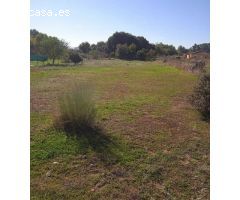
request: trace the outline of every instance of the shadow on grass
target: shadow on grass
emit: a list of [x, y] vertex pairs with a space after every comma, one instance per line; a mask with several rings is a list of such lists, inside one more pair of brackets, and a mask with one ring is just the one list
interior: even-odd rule
[[74, 137], [76, 138], [80, 147], [83, 152], [87, 152], [90, 148], [93, 152], [95, 152], [98, 158], [106, 164], [113, 164], [121, 160], [121, 156], [116, 153], [116, 149], [121, 149], [120, 144], [112, 140], [114, 139], [107, 135], [106, 134], [103, 129], [98, 127], [93, 127], [95, 128], [88, 128], [83, 130], [79, 130], [74, 132], [70, 132], [65, 130], [66, 133], [69, 138]]

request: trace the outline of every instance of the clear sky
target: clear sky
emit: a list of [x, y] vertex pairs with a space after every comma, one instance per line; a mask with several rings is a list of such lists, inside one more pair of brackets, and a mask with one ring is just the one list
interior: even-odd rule
[[37, 10], [45, 9], [46, 10], [52, 10], [53, 13], [57, 13], [60, 9], [66, 10], [70, 10], [70, 16], [54, 16], [50, 17], [46, 16], [30, 16], [30, 27], [52, 36], [56, 36], [69, 42], [70, 46], [74, 47], [78, 46], [81, 42], [87, 41], [91, 43], [95, 43], [99, 41], [106, 41], [115, 31], [124, 31], [139, 36], [143, 36], [152, 43], [157, 43], [161, 42], [175, 45], [173, 46], [183, 45], [189, 47], [196, 43], [202, 43], [209, 42], [210, 38], [210, 0], [31, 0], [31, 13], [36, 14]]

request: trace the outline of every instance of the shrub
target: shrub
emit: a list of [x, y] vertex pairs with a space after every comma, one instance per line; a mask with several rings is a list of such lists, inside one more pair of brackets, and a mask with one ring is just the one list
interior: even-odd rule
[[129, 59], [129, 50], [127, 44], [118, 44], [116, 48], [115, 55], [117, 58], [122, 59]]
[[188, 51], [184, 46], [180, 45], [177, 50], [177, 51], [179, 55], [183, 55], [183, 54], [188, 52]]
[[81, 84], [77, 84], [75, 83], [66, 94], [63, 95], [59, 100], [60, 108], [59, 106], [60, 111], [60, 115], [58, 119], [58, 124], [62, 128], [69, 134], [72, 135], [74, 134], [78, 136], [85, 133], [94, 128], [95, 124], [96, 112], [95, 104], [93, 100], [93, 93], [89, 86], [89, 85], [83, 83]]
[[134, 59], [136, 55], [136, 49], [137, 49], [135, 44], [132, 43], [132, 44], [128, 46], [129, 58], [130, 59]]
[[83, 61], [82, 57], [77, 53], [70, 53], [69, 58], [74, 64], [79, 63]]
[[79, 50], [83, 53], [89, 53], [90, 49], [91, 50], [90, 46], [91, 47], [89, 43], [87, 42], [82, 42], [79, 46]]
[[173, 55], [177, 54], [177, 50], [176, 49], [173, 45], [169, 45], [161, 43], [157, 44], [156, 45], [156, 50], [157, 54], [161, 56], [162, 55]]
[[191, 101], [193, 105], [197, 110], [201, 112], [204, 118], [208, 120], [210, 117], [210, 75], [208, 71], [206, 74], [206, 72], [201, 75], [198, 83], [194, 90], [194, 92], [192, 96], [191, 97]]

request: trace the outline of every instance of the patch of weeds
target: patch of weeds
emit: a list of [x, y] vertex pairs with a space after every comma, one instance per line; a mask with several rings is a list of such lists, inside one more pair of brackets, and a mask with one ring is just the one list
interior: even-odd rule
[[41, 114], [37, 112], [31, 112], [30, 116], [31, 124], [31, 134], [32, 134], [43, 131], [43, 130], [51, 127], [53, 122], [52, 123], [52, 119], [49, 115]]
[[146, 170], [144, 173], [145, 174], [144, 179], [148, 181], [152, 181], [159, 182], [163, 181], [163, 177], [165, 172], [165, 170], [162, 166], [158, 166], [150, 165]]
[[59, 132], [53, 129], [47, 129], [47, 135], [46, 133], [34, 134], [34, 136], [32, 136], [31, 147], [31, 161], [32, 165], [36, 165], [40, 162], [44, 162], [45, 160], [54, 158], [58, 156], [74, 155], [75, 154], [84, 152], [84, 140], [80, 145], [79, 142], [76, 138], [68, 138], [63, 132]]
[[158, 132], [160, 133], [156, 133], [154, 137], [154, 141], [158, 142], [159, 143], [163, 143], [168, 139], [169, 135], [169, 133], [165, 132]]
[[[101, 105], [98, 105], [99, 115], [100, 118], [104, 118], [109, 117], [112, 113], [125, 114], [126, 116], [126, 113], [133, 113], [142, 106], [154, 101], [156, 99], [153, 97], [139, 95], [134, 97], [119, 101], [113, 101], [107, 102]], [[131, 116], [128, 115], [129, 119], [131, 119]]]

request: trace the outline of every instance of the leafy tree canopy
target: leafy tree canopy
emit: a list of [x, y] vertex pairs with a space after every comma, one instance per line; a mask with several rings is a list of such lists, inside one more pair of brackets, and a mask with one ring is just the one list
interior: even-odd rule
[[108, 38], [107, 45], [108, 50], [111, 52], [115, 52], [116, 49], [118, 44], [125, 44], [129, 45], [134, 44], [136, 45], [136, 49], [139, 50], [143, 48], [150, 49], [152, 47], [148, 41], [143, 37], [137, 37], [131, 34], [123, 32], [117, 32], [112, 35], [112, 36]]
[[90, 53], [88, 52], [92, 49], [90, 48], [91, 46], [88, 42], [84, 42], [79, 45], [79, 50], [84, 53]]

